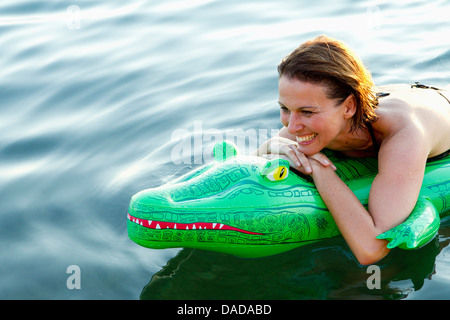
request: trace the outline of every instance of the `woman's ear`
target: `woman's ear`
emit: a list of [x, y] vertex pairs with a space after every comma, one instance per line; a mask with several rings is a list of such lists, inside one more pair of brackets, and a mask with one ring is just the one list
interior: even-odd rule
[[344, 117], [345, 119], [349, 119], [353, 117], [353, 116], [356, 112], [356, 100], [353, 94], [350, 94], [346, 99], [343, 104], [344, 106]]

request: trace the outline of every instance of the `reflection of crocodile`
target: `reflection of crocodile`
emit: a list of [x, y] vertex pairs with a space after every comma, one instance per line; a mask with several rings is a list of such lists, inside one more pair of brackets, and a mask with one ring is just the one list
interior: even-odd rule
[[[190, 247], [228, 253], [245, 257], [261, 257], [283, 252], [315, 241], [336, 236], [340, 233], [314, 185], [308, 177], [293, 173], [287, 160], [279, 159], [269, 160], [259, 157], [237, 155], [237, 151], [231, 143], [217, 143], [214, 149], [214, 161], [160, 187], [141, 191], [131, 198], [128, 215], [128, 234], [131, 239], [144, 247], [157, 248]], [[420, 195], [416, 207], [406, 221], [378, 237], [390, 241], [387, 247], [392, 248], [398, 246], [405, 249], [419, 247], [431, 240], [438, 230], [441, 217], [450, 211], [450, 157], [428, 163]], [[371, 183], [377, 171], [377, 163], [375, 158], [343, 158], [333, 154], [327, 154], [337, 168], [337, 172], [366, 208]]]

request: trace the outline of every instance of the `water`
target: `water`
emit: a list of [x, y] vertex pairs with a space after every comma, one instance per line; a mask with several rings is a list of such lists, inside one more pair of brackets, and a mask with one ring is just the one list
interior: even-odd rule
[[[0, 45], [2, 49], [0, 87], [0, 299], [206, 299], [210, 298], [225, 299], [450, 299], [449, 221], [444, 222], [435, 241], [419, 251], [393, 253], [381, 266], [381, 289], [367, 289], [367, 269], [356, 264], [343, 240], [336, 238], [276, 256], [260, 259], [243, 259], [197, 250], [151, 250], [140, 247], [129, 240], [126, 231], [126, 211], [131, 195], [142, 189], [159, 185], [193, 168], [203, 161], [202, 152], [213, 139], [204, 137], [207, 131], [223, 138], [227, 129], [236, 131], [256, 130], [261, 141], [274, 129], [280, 128], [276, 103], [278, 95], [276, 66], [281, 59], [302, 42], [321, 34], [342, 39], [357, 51], [372, 72], [377, 84], [418, 81], [442, 87], [450, 82], [450, 49], [448, 36], [450, 1], [276, 1], [165, 0], [151, 1], [3, 1], [0, 5]], [[179, 159], [172, 154], [180, 132], [196, 138], [195, 124], [201, 124], [200, 145], [192, 146], [192, 155]], [[79, 266], [81, 289], [69, 289], [67, 267]]]

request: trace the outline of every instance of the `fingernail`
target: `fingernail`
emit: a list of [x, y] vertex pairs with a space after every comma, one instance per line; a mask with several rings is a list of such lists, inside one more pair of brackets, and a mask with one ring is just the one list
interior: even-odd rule
[[328, 160], [323, 160], [323, 164], [325, 165], [329, 165], [330, 164]]
[[300, 162], [297, 162], [296, 165], [299, 166], [301, 165]]
[[306, 172], [311, 173], [312, 171], [310, 167], [306, 167]]

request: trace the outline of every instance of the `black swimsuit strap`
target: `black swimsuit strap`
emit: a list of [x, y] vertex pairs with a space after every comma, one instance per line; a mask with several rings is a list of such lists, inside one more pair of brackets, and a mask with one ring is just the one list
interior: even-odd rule
[[450, 155], [450, 149], [446, 151], [439, 155], [435, 156], [432, 157], [427, 159], [427, 163], [439, 160], [444, 158]]
[[[378, 154], [380, 146], [379, 145], [376, 139], [372, 125], [370, 122], [366, 122], [366, 126], [368, 130], [371, 137], [372, 142], [376, 153]], [[386, 92], [380, 92], [376, 93], [376, 95], [377, 100], [379, 98], [385, 97], [390, 95], [390, 93]]]
[[371, 123], [369, 122], [367, 123], [366, 124], [367, 128], [371, 137], [374, 148], [376, 153], [378, 153], [379, 149], [380, 148], [375, 136], [373, 128]]
[[439, 94], [450, 104], [450, 100], [444, 95], [440, 92], [441, 89], [435, 87], [429, 86], [424, 85], [419, 83], [420, 82], [415, 82], [415, 84], [410, 86], [412, 87], [410, 88], [417, 88], [428, 89], [432, 89], [434, 90]]
[[427, 89], [440, 90], [439, 88], [425, 85], [418, 83], [420, 82], [415, 82], [415, 84], [410, 86], [412, 87], [410, 88], [418, 88]]

